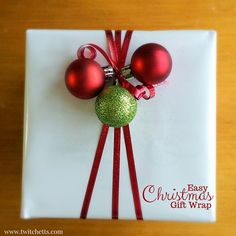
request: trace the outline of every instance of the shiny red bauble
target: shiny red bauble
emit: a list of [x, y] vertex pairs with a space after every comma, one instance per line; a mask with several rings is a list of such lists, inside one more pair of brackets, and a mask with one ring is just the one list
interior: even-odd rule
[[103, 70], [99, 64], [95, 61], [90, 59], [86, 59], [80, 58], [71, 63], [67, 69], [65, 75], [65, 82], [68, 89], [73, 95], [81, 99], [89, 99], [94, 97], [98, 95], [104, 87], [105, 83], [105, 75]]
[[157, 84], [163, 81], [167, 78], [171, 71], [172, 65], [172, 60], [170, 55], [168, 51], [162, 46], [158, 44], [154, 43], [149, 43], [143, 45], [136, 50], [133, 55], [131, 59], [131, 68], [132, 72], [136, 78], [138, 80], [143, 83], [149, 85], [147, 84], [152, 85]]

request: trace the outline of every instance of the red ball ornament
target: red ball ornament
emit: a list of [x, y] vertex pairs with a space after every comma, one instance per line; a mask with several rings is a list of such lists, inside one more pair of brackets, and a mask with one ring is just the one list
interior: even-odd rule
[[152, 85], [157, 84], [163, 81], [167, 78], [171, 71], [172, 65], [172, 60], [170, 55], [168, 51], [162, 46], [158, 44], [154, 43], [149, 43], [143, 45], [136, 50], [133, 55], [131, 59], [131, 68], [132, 72], [137, 79], [141, 82], [148, 85]]
[[100, 93], [104, 86], [105, 82], [105, 74], [103, 70], [99, 64], [95, 61], [90, 59], [86, 59], [80, 58], [71, 63], [67, 69], [65, 75], [65, 82], [68, 89], [73, 95], [81, 99], [88, 99], [92, 98], [96, 96]]

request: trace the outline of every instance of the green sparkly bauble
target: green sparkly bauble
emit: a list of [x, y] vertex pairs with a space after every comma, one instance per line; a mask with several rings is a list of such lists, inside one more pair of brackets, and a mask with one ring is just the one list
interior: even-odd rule
[[125, 89], [119, 86], [110, 86], [102, 91], [97, 98], [95, 103], [95, 107], [96, 113], [98, 117], [101, 122], [108, 125], [112, 127], [120, 127], [124, 126], [128, 124], [132, 121], [135, 116], [137, 109], [137, 102], [135, 98]]

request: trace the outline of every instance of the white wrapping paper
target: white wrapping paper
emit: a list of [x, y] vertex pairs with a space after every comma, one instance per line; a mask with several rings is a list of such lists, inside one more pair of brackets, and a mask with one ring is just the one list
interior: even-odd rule
[[[134, 31], [131, 42], [127, 59], [127, 65], [133, 53], [138, 47], [145, 43], [154, 42], [161, 44], [169, 50], [173, 60], [173, 69], [166, 82], [157, 87], [155, 98], [147, 101], [142, 99], [138, 101], [138, 112], [131, 125], [131, 130], [142, 209], [144, 219], [159, 220], [192, 221], [215, 221], [215, 169], [216, 83], [216, 33], [212, 31], [179, 31]], [[28, 30], [26, 42], [25, 120], [24, 129], [24, 148], [22, 198], [22, 209], [21, 214], [22, 218], [49, 217], [78, 218], [80, 213], [83, 200], [101, 128], [101, 124], [97, 118], [94, 109], [95, 99], [85, 100], [80, 100], [72, 96], [67, 90], [64, 83], [64, 72], [70, 62], [76, 58], [76, 52], [79, 46], [88, 43], [95, 43], [105, 49], [107, 48], [104, 31], [66, 30]], [[113, 139], [113, 130], [110, 129], [98, 174], [88, 213], [88, 218], [111, 218]], [[135, 219], [135, 215], [124, 143], [122, 137], [121, 148], [121, 162], [119, 206], [119, 219]], [[161, 194], [177, 194], [182, 197], [179, 201], [163, 199]], [[100, 64], [107, 65], [104, 60], [99, 54], [97, 60]], [[194, 200], [206, 196], [206, 200]]]

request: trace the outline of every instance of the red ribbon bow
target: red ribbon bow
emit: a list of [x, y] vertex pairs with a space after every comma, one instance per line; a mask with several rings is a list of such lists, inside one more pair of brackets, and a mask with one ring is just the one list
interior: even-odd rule
[[[145, 99], [149, 99], [155, 95], [155, 91], [153, 86], [146, 86], [140, 85], [135, 87], [124, 78], [121, 72], [122, 67], [124, 67], [132, 34], [132, 31], [126, 31], [122, 45], [121, 42], [121, 30], [115, 31], [115, 39], [113, 36], [112, 31], [108, 30], [106, 32], [110, 56], [100, 47], [94, 44], [88, 44], [80, 47], [77, 53], [79, 57], [85, 58], [85, 48], [90, 51], [89, 59], [95, 59], [96, 55], [96, 50], [100, 52], [104, 56], [108, 63], [112, 66], [116, 76], [121, 86], [125, 88], [138, 99], [142, 97]], [[87, 215], [99, 167], [108, 132], [109, 126], [104, 123], [100, 136], [91, 171], [82, 207], [80, 217], [85, 219]], [[124, 138], [126, 149], [129, 171], [131, 185], [136, 216], [137, 219], [141, 220], [143, 219], [137, 178], [130, 132], [129, 125], [123, 127]], [[121, 128], [114, 128], [114, 140], [113, 163], [113, 172], [112, 195], [112, 219], [118, 219], [119, 211], [118, 213], [119, 205], [119, 186], [120, 164], [120, 144]], [[145, 93], [149, 89], [149, 95]]]

